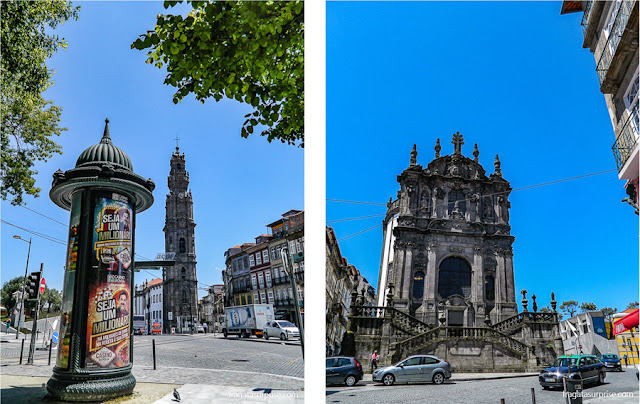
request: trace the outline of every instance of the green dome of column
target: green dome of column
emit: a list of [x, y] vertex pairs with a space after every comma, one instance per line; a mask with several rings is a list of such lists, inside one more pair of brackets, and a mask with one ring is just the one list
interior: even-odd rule
[[131, 161], [127, 154], [114, 145], [110, 137], [109, 126], [108, 127], [109, 121], [108, 117], [105, 121], [105, 127], [102, 139], [98, 144], [89, 147], [80, 154], [76, 163], [76, 167], [91, 165], [111, 164], [122, 167], [133, 172], [133, 169]]

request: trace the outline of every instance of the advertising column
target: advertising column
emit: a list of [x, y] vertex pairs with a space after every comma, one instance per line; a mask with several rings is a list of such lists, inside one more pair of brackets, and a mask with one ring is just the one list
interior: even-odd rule
[[114, 192], [106, 192], [96, 195], [94, 209], [92, 270], [88, 274], [88, 316], [86, 340], [86, 352], [85, 367], [89, 369], [122, 368], [130, 364], [131, 299], [132, 241], [132, 208], [128, 197]]

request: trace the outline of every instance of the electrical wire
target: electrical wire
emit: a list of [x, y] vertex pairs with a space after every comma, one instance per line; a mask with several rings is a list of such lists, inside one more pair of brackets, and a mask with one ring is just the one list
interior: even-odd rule
[[50, 217], [43, 214], [27, 207], [22, 205], [19, 206], [21, 207], [32, 212], [44, 217], [50, 220], [62, 225], [63, 226], [68, 227], [68, 225]]
[[45, 234], [26, 229], [6, 221], [7, 220], [1, 219], [0, 219], [2, 223], [4, 223], [11, 226], [19, 229], [26, 232], [49, 241], [60, 244], [66, 246], [67, 243], [64, 241]]
[[[479, 197], [481, 198], [507, 194], [514, 192], [550, 185], [574, 180], [583, 178], [617, 171], [617, 169], [609, 169], [611, 170], [606, 170], [558, 180], [537, 184], [489, 194], [480, 195]], [[367, 218], [386, 215], [386, 214], [373, 215], [328, 221], [326, 224]], [[384, 204], [368, 202], [353, 201], [334, 199], [326, 199], [326, 201], [364, 204], [381, 205], [388, 206]], [[376, 228], [383, 224], [380, 224], [375, 226], [358, 232], [342, 238], [337, 241], [341, 241], [349, 238], [358, 235]], [[436, 204], [434, 208], [443, 207], [454, 202], [471, 202], [471, 198], [467, 198], [451, 202]], [[423, 208], [410, 208], [409, 212], [415, 212]]]

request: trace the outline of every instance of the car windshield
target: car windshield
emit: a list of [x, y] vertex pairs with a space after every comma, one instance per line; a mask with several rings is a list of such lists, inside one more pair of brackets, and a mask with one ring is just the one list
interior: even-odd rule
[[602, 359], [605, 359], [618, 360], [618, 356], [614, 354], [606, 354], [602, 356]]
[[577, 358], [558, 358], [553, 362], [552, 362], [550, 366], [553, 367], [567, 367], [570, 365], [576, 365]]
[[279, 327], [295, 327], [295, 325], [290, 322], [286, 321], [280, 321], [277, 323], [281, 326]]

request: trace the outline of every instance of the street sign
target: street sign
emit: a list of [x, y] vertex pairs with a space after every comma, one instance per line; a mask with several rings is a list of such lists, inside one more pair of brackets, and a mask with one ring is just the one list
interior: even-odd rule
[[51, 339], [53, 343], [57, 343], [58, 341], [59, 335], [57, 331], [52, 334]]
[[173, 317], [172, 312], [168, 312], [168, 320], [173, 320]]
[[43, 294], [45, 290], [45, 279], [43, 278], [41, 278], [40, 285], [40, 294]]

